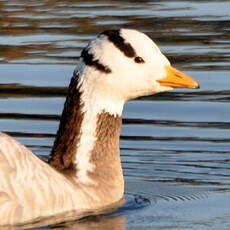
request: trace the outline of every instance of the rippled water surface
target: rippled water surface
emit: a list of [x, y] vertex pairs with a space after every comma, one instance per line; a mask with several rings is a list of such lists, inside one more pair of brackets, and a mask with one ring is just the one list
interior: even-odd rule
[[179, 90], [131, 101], [124, 108], [124, 122], [121, 139], [121, 148], [123, 168], [126, 179], [126, 203], [113, 214], [100, 217], [67, 223], [57, 226], [48, 226], [44, 228], [69, 229], [109, 229], [113, 230], [172, 229], [230, 229], [230, 180], [230, 73], [230, 1], [158, 1], [150, 0], [120, 1], [34, 0], [0, 0], [0, 130], [10, 134], [29, 147], [38, 155], [46, 159], [51, 149], [56, 132], [68, 84], [82, 48], [98, 33], [106, 29], [124, 27], [137, 29], [147, 33], [161, 48], [175, 66], [196, 78], [201, 84], [200, 90]]

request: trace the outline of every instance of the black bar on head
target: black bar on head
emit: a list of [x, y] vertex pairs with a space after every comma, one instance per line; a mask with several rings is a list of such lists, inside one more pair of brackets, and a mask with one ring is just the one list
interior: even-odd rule
[[110, 42], [111, 41], [122, 53], [123, 51], [124, 55], [130, 58], [135, 57], [136, 55], [136, 53], [134, 49], [131, 45], [130, 43], [124, 41], [126, 40], [120, 35], [120, 30], [108, 30], [101, 33], [107, 36]]
[[94, 54], [89, 53], [87, 48], [83, 49], [83, 50], [81, 54], [81, 58], [82, 57], [85, 64], [91, 66], [95, 67], [97, 70], [105, 73], [110, 73], [112, 72], [110, 68], [100, 63], [99, 60], [95, 59], [93, 55]]

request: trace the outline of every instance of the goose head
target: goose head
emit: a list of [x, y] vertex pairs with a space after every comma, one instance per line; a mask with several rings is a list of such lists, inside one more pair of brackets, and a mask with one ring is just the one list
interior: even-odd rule
[[80, 63], [75, 71], [79, 73], [81, 77], [80, 81], [81, 89], [89, 92], [87, 96], [91, 95], [92, 93], [97, 95], [111, 105], [115, 102], [121, 102], [123, 103], [128, 100], [142, 96], [150, 95], [171, 90], [174, 88], [199, 88], [199, 84], [189, 76], [172, 67], [168, 59], [162, 53], [158, 47], [148, 36], [141, 32], [129, 29], [121, 29], [119, 30], [109, 30], [99, 34], [97, 38], [91, 41], [83, 51], [82, 50]]
[[[78, 182], [87, 183], [91, 183], [87, 173], [96, 170], [91, 159], [100, 159], [102, 155], [109, 159], [106, 153], [114, 154], [115, 158], [119, 156], [119, 138], [123, 105], [127, 100], [142, 96], [149, 95], [170, 90], [177, 87], [198, 88], [199, 84], [189, 76], [173, 68], [168, 60], [161, 52], [155, 43], [145, 34], [135, 30], [125, 29], [118, 30], [108, 30], [100, 34], [83, 49], [80, 60], [70, 84], [69, 90], [63, 112], [57, 137], [52, 152], [52, 156], [50, 162], [54, 168], [65, 169], [72, 165], [76, 169]], [[120, 163], [117, 163], [112, 178], [116, 178], [120, 175], [119, 180], [121, 185], [123, 180]], [[122, 194], [122, 188], [119, 193]], [[107, 173], [112, 169], [110, 168]]]

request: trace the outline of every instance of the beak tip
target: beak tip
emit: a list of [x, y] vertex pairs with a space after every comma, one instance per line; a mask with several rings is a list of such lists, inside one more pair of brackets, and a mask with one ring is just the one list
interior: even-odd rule
[[200, 85], [197, 81], [197, 84], [193, 87], [196, 89], [200, 89]]

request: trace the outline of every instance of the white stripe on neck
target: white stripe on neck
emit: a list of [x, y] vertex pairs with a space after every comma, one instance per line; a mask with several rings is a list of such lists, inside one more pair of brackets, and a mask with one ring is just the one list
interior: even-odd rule
[[[77, 166], [77, 178], [79, 182], [87, 184], [95, 184], [95, 182], [90, 179], [87, 172], [94, 172], [95, 166], [90, 161], [91, 157], [91, 153], [94, 147], [96, 140], [96, 131], [97, 121], [98, 115], [103, 112], [107, 112], [112, 115], [116, 116], [117, 115], [121, 116], [124, 103], [123, 101], [114, 100], [112, 96], [110, 91], [101, 85], [97, 85], [104, 81], [100, 81], [100, 77], [107, 77], [90, 67], [85, 67], [83, 71], [80, 75], [79, 83], [78, 86], [81, 93], [81, 99], [82, 107], [83, 119], [80, 131], [80, 139], [75, 156], [76, 156], [74, 162]], [[99, 79], [94, 80], [98, 77]]]

